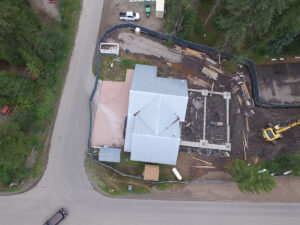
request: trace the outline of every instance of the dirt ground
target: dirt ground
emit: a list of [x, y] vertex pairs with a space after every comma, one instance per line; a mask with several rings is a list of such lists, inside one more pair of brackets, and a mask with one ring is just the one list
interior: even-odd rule
[[[101, 167], [100, 165], [95, 165], [88, 157], [85, 163], [89, 178], [95, 190], [96, 190], [109, 197], [115, 196], [121, 198], [147, 199], [156, 200], [206, 201], [235, 201], [258, 202], [300, 202], [300, 190], [299, 192], [300, 179], [296, 177], [276, 177], [277, 185], [271, 193], [262, 193], [258, 195], [256, 194], [240, 192], [236, 184], [231, 181], [231, 177], [227, 173], [215, 171], [211, 171], [201, 177], [205, 182], [197, 184], [183, 185], [185, 184], [175, 184], [171, 185], [167, 184], [155, 186], [135, 179], [125, 179], [113, 172]], [[137, 165], [136, 170], [142, 171], [142, 167], [138, 166]], [[128, 191], [128, 186], [132, 185], [132, 191]], [[222, 180], [222, 182], [217, 182], [214, 180]]]
[[[119, 40], [120, 48], [124, 49], [128, 49], [129, 51], [133, 53], [137, 53], [149, 55], [155, 55], [155, 56], [160, 58], [164, 58], [173, 63], [178, 63], [182, 61], [182, 56], [170, 51], [169, 51], [167, 47], [154, 40], [149, 39], [144, 37], [145, 36], [136, 37], [135, 34], [126, 32], [119, 31], [117, 37], [115, 39]], [[107, 41], [109, 42], [114, 40], [116, 40], [112, 38], [108, 38]], [[115, 33], [114, 36], [116, 35]]]
[[[163, 192], [159, 191], [159, 187], [152, 187], [133, 179], [126, 180], [122, 183], [123, 178], [100, 167], [94, 171], [96, 189], [103, 188], [102, 178], [112, 184], [121, 187], [122, 194], [126, 193], [126, 197], [157, 199], [206, 200], [214, 200], [235, 201], [239, 200], [250, 201], [280, 201], [295, 202], [300, 201], [298, 191], [294, 188], [299, 186], [300, 178], [277, 178], [278, 184], [277, 188], [270, 194], [255, 195], [247, 193], [241, 193], [238, 189], [236, 184], [231, 181], [231, 177], [225, 171], [225, 167], [237, 158], [246, 159], [249, 163], [258, 159], [265, 160], [272, 159], [284, 152], [294, 152], [300, 149], [300, 126], [287, 131], [284, 139], [280, 140], [276, 146], [265, 142], [261, 135], [261, 129], [267, 126], [268, 122], [277, 123], [284, 123], [297, 118], [300, 114], [300, 109], [272, 109], [256, 107], [251, 98], [249, 100], [241, 83], [244, 82], [250, 94], [252, 93], [251, 80], [248, 70], [244, 66], [240, 66], [237, 72], [226, 76], [221, 70], [217, 80], [213, 80], [201, 73], [203, 66], [209, 67], [213, 66], [220, 70], [225, 61], [221, 60], [221, 65], [214, 65], [205, 60], [206, 57], [218, 62], [218, 57], [214, 55], [202, 54], [198, 56], [186, 53], [184, 47], [182, 53], [175, 45], [171, 52], [161, 40], [141, 34], [138, 38], [128, 29], [113, 32], [106, 41], [119, 42], [124, 54], [125, 48], [130, 50], [125, 54], [130, 59], [144, 62], [158, 67], [158, 76], [173, 78], [184, 79], [188, 80], [188, 88], [213, 90], [220, 92], [231, 92], [230, 109], [230, 134], [231, 148], [230, 157], [226, 157], [222, 152], [214, 150], [186, 147], [181, 146], [176, 167], [180, 172], [185, 180], [201, 179], [206, 180], [229, 180], [229, 182], [217, 183], [206, 183], [194, 185], [175, 185]], [[194, 93], [189, 98], [187, 113], [187, 119], [182, 127], [182, 139], [196, 141], [200, 139], [201, 135], [202, 120], [201, 109], [195, 120], [195, 103], [193, 99], [197, 100], [201, 103], [201, 96]], [[125, 11], [130, 10], [140, 12], [135, 6], [139, 6], [142, 11], [144, 8], [142, 3], [131, 3], [127, 1], [111, 1], [105, 0], [99, 36], [112, 25], [119, 24], [117, 8]], [[225, 122], [224, 100], [213, 96], [208, 102], [209, 121]], [[209, 139], [214, 139], [218, 144], [224, 142], [224, 127], [208, 123], [207, 126]], [[153, 18], [153, 13], [149, 19], [143, 18], [143, 14], [139, 24], [158, 31], [162, 30], [162, 21]], [[171, 171], [171, 166], [160, 166], [161, 174], [160, 180], [175, 179]], [[126, 190], [127, 184], [132, 184], [143, 191], [152, 193], [141, 196], [131, 195]], [[125, 169], [129, 174], [141, 175], [143, 166], [137, 162], [136, 170], [132, 171]], [[212, 163], [215, 168], [209, 169], [198, 168], [203, 164], [199, 159]], [[290, 188], [297, 197], [293, 198], [288, 192], [286, 188]], [[188, 129], [184, 126], [192, 122], [194, 123]], [[169, 51], [166, 55], [163, 51]], [[106, 190], [109, 194], [115, 194]], [[106, 178], [102, 175], [107, 173]]]
[[262, 100], [272, 103], [285, 104], [300, 104], [300, 63], [282, 63], [280, 64], [257, 65], [256, 68], [257, 70], [260, 89], [260, 96]]
[[[176, 63], [170, 63], [170, 57], [161, 54], [161, 48], [156, 47], [154, 52], [149, 55], [147, 48], [140, 48], [138, 53], [129, 53], [128, 57], [134, 59], [145, 61], [150, 64], [158, 67], [158, 76], [182, 79], [188, 80], [188, 88], [199, 89], [211, 89], [214, 83], [214, 91], [225, 92], [223, 91], [231, 92], [230, 109], [230, 126], [231, 148], [230, 157], [226, 158], [222, 151], [187, 147], [180, 147], [180, 151], [188, 154], [195, 153], [213, 163], [217, 170], [224, 170], [224, 166], [231, 162], [236, 158], [245, 159], [250, 162], [259, 159], [263, 160], [272, 159], [280, 154], [284, 152], [294, 152], [300, 149], [300, 127], [296, 127], [290, 130], [285, 132], [285, 138], [280, 140], [276, 146], [265, 142], [261, 134], [261, 129], [267, 126], [269, 122], [274, 124], [279, 123], [284, 124], [299, 117], [300, 113], [300, 109], [272, 109], [257, 107], [253, 104], [253, 98], [246, 105], [247, 98], [245, 92], [242, 88], [241, 82], [246, 83], [249, 94], [251, 95], [251, 78], [247, 69], [242, 65], [234, 75], [226, 75], [220, 73], [217, 80], [213, 80], [202, 74], [201, 70], [203, 66], [208, 67], [212, 65], [204, 59], [200, 59], [173, 51], [172, 53], [180, 56], [182, 60]], [[208, 121], [225, 123], [225, 101], [220, 97], [213, 95], [207, 102], [207, 122], [208, 138], [215, 141], [218, 144], [222, 144], [226, 138], [224, 134], [225, 126], [216, 126]], [[203, 113], [199, 108], [196, 121], [195, 106], [192, 99], [201, 101], [201, 97], [194, 92], [190, 94], [186, 120], [182, 127], [182, 139], [190, 141], [199, 141], [202, 134], [201, 128], [203, 125]], [[135, 43], [136, 39], [142, 42], [138, 45], [143, 45], [145, 38], [155, 42], [155, 38], [142, 35], [143, 38], [132, 35], [122, 35], [119, 40], [121, 30], [109, 36], [111, 41], [122, 41], [124, 37], [130, 37], [132, 43]], [[206, 173], [209, 170], [201, 169], [201, 170], [193, 168], [193, 162], [189, 162], [191, 167], [189, 177], [196, 178]], [[208, 57], [218, 62], [218, 57], [204, 54], [203, 58]], [[163, 44], [159, 39], [156, 44], [158, 46]], [[186, 127], [189, 122], [193, 126]], [[181, 169], [180, 163], [176, 166]], [[148, 41], [146, 43], [153, 43]], [[180, 162], [180, 156], [178, 160]]]

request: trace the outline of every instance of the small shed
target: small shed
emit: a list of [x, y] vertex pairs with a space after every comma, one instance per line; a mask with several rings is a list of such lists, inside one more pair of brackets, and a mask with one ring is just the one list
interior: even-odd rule
[[144, 175], [144, 180], [154, 181], [158, 181], [159, 177], [159, 167], [160, 166], [156, 165], [145, 164]]
[[120, 161], [120, 157], [121, 149], [117, 148], [101, 147], [99, 153], [99, 161], [111, 162], [115, 162], [119, 163]]
[[100, 43], [100, 52], [104, 54], [113, 54], [118, 56], [119, 54], [119, 44], [117, 43]]
[[156, 17], [159, 18], [163, 18], [164, 14], [164, 10], [165, 0], [156, 0]]

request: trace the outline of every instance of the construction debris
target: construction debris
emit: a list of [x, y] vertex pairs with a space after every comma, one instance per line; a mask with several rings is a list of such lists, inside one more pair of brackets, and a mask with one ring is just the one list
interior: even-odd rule
[[210, 169], [214, 169], [217, 167], [211, 166], [194, 166], [192, 167], [199, 168]]
[[238, 86], [234, 86], [232, 89], [231, 93], [233, 94], [239, 90], [240, 88]]
[[203, 163], [211, 166], [213, 164], [204, 160], [199, 159], [192, 156], [191, 155], [192, 158], [199, 161]]
[[158, 181], [159, 177], [159, 167], [160, 166], [156, 165], [145, 164], [144, 173], [144, 180], [154, 181]]
[[243, 146], [244, 158], [245, 162], [247, 160], [246, 147], [245, 143], [243, 140]]
[[217, 63], [213, 60], [207, 57], [205, 59], [210, 63], [214, 65], [217, 65]]
[[188, 48], [187, 47], [185, 53], [188, 55], [193, 56], [198, 58], [203, 59], [203, 56], [204, 54], [198, 51]]
[[242, 130], [244, 141], [245, 146], [248, 148], [248, 142], [245, 135], [244, 130]]
[[243, 106], [243, 102], [242, 99], [240, 95], [237, 95], [237, 98], [239, 102], [241, 107]]
[[175, 45], [175, 51], [180, 52], [178, 53], [182, 54], [195, 57], [201, 59], [203, 59], [205, 54], [195, 50], [189, 48], [185, 48], [181, 46], [177, 45]]
[[210, 96], [212, 96], [213, 92], [214, 85], [214, 81], [211, 88], [211, 91]]
[[219, 126], [223, 126], [223, 122], [220, 122], [210, 121], [211, 126], [212, 125]]
[[248, 90], [247, 86], [245, 82], [243, 82], [242, 85], [242, 89], [246, 94], [249, 100], [250, 98], [251, 100], [251, 96]]
[[204, 75], [208, 76], [208, 77], [213, 79], [216, 80], [218, 79], [218, 73], [211, 70], [206, 67], [203, 67], [201, 71]]
[[195, 85], [199, 85], [205, 87], [210, 87], [210, 84], [203, 80], [196, 77], [190, 77], [188, 76], [189, 81]]
[[173, 168], [172, 171], [178, 180], [182, 180], [182, 176], [181, 175], [176, 168]]
[[211, 65], [209, 65], [210, 68], [221, 74], [223, 74], [225, 73], [221, 70]]
[[245, 118], [246, 122], [246, 128], [248, 132], [250, 131], [249, 126], [249, 122], [247, 117]]
[[203, 108], [203, 101], [201, 101], [197, 99], [192, 99], [192, 102], [193, 106], [197, 109], [195, 110], [200, 110], [198, 109]]

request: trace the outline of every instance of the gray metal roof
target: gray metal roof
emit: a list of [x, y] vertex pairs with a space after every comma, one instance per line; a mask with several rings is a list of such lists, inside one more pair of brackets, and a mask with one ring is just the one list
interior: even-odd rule
[[157, 77], [157, 68], [156, 66], [152, 66], [136, 64], [134, 74], [133, 81], [132, 79], [131, 91], [136, 91], [153, 93], [165, 95], [188, 97], [187, 82], [186, 80], [173, 79], [167, 78]]
[[120, 157], [121, 149], [117, 148], [101, 147], [99, 153], [99, 161], [112, 162], [120, 162]]
[[185, 117], [188, 98], [187, 83], [185, 80], [172, 79], [156, 77], [157, 67], [136, 64], [135, 70], [130, 92], [126, 132], [124, 151], [131, 152], [131, 160], [157, 163], [172, 164], [176, 164], [180, 140], [180, 121], [184, 121]]

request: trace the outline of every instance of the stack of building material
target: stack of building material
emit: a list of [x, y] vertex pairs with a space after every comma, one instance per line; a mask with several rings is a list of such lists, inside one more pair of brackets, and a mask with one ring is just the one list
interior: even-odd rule
[[154, 181], [158, 181], [159, 177], [159, 167], [160, 166], [156, 165], [145, 164], [144, 175], [144, 180]]
[[208, 76], [208, 77], [213, 79], [216, 80], [218, 79], [218, 73], [207, 68], [208, 67], [203, 67], [201, 71], [204, 75]]
[[181, 46], [177, 45], [175, 45], [175, 51], [180, 52], [178, 53], [182, 54], [195, 57], [201, 59], [203, 59], [205, 55], [205, 53], [199, 52], [199, 51], [188, 48], [185, 48]]
[[203, 59], [203, 56], [204, 54], [198, 51], [188, 48], [187, 47], [185, 53], [190, 56], [193, 56], [198, 58]]

